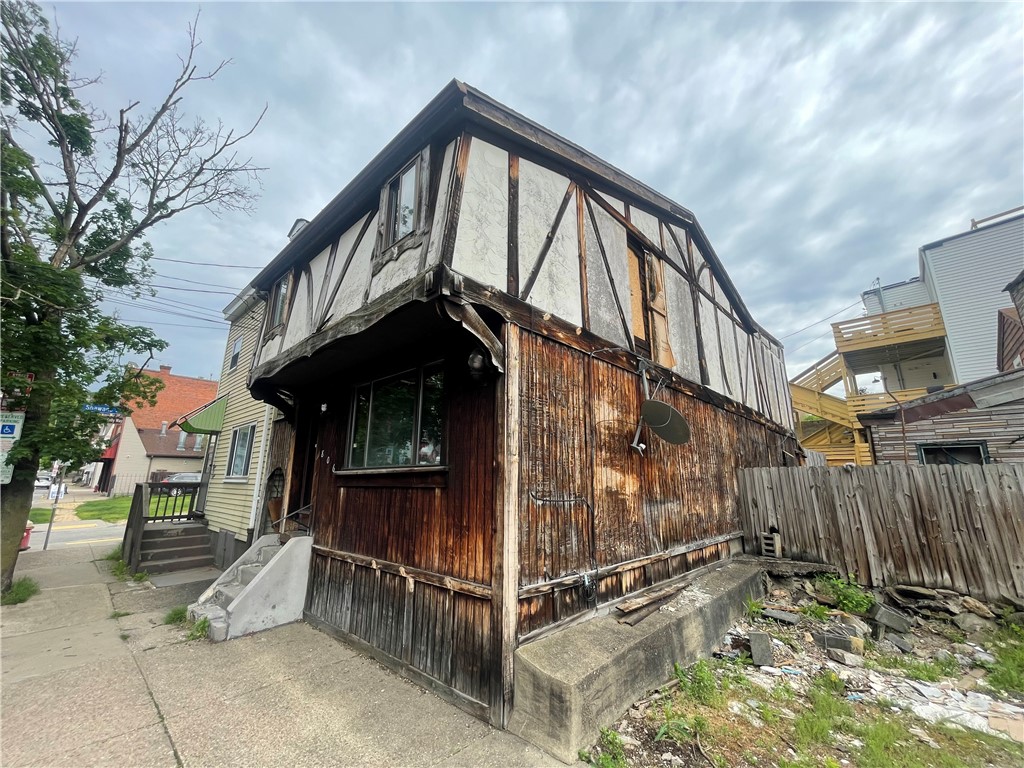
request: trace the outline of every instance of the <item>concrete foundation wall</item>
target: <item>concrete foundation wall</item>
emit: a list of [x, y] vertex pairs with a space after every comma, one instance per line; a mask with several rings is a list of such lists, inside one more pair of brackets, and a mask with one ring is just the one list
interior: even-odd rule
[[758, 566], [733, 562], [692, 582], [669, 604], [674, 610], [659, 610], [633, 627], [617, 622], [618, 611], [571, 627], [517, 649], [514, 664], [514, 706], [508, 729], [567, 763], [576, 762], [578, 750], [596, 741], [601, 727], [611, 725], [637, 699], [671, 679], [674, 663], [688, 664], [710, 654], [725, 633], [743, 613], [744, 598], [763, 596], [763, 580]]

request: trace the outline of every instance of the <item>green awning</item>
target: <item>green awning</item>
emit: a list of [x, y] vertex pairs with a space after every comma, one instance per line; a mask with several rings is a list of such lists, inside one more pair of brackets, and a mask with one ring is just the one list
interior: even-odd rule
[[227, 395], [224, 395], [194, 410], [176, 420], [176, 424], [185, 432], [189, 433], [210, 434], [219, 434], [221, 430], [227, 403]]

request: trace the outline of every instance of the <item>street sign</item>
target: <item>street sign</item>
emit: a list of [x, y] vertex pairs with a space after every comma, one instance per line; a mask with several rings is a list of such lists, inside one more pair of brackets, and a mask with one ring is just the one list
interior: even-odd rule
[[8, 455], [21, 434], [25, 419], [25, 412], [0, 411], [0, 484], [6, 485], [10, 483], [13, 475], [13, 466], [6, 463]]
[[82, 410], [87, 412], [98, 413], [105, 415], [120, 415], [121, 411], [119, 408], [109, 405], [87, 404], [82, 406]]

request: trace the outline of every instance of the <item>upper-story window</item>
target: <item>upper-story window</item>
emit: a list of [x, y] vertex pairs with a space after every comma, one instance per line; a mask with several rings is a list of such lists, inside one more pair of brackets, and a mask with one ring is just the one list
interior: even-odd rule
[[392, 179], [387, 188], [384, 248], [388, 247], [415, 231], [417, 223], [419, 162], [417, 158]]
[[242, 338], [240, 334], [233, 342], [231, 348], [231, 353], [229, 363], [229, 370], [233, 370], [238, 366], [242, 348]]
[[290, 280], [290, 275], [286, 275], [276, 282], [271, 293], [269, 308], [270, 313], [270, 317], [268, 329], [274, 329], [282, 325], [285, 321]]

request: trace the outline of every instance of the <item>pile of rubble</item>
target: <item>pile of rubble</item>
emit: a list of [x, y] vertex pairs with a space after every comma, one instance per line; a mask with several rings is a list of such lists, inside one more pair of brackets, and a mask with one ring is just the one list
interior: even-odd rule
[[[769, 597], [759, 614], [732, 627], [715, 656], [733, 658], [749, 653], [753, 668], [747, 676], [756, 684], [769, 690], [783, 677], [798, 691], [805, 690], [812, 676], [831, 669], [844, 681], [848, 699], [873, 701], [898, 711], [909, 711], [931, 723], [943, 721], [980, 731], [1009, 737], [1024, 744], [1024, 703], [984, 692], [986, 668], [997, 660], [975, 640], [996, 627], [994, 611], [979, 601], [948, 591], [899, 586], [886, 589], [862, 618], [839, 610], [816, 610], [819, 620], [810, 619], [807, 606], [835, 604], [808, 581], [788, 579], [770, 584]], [[932, 662], [930, 670], [941, 669], [944, 679], [933, 683], [912, 679], [902, 669], [913, 670], [916, 662]], [[1024, 614], [1011, 614], [1011, 619], [1024, 619]]]

